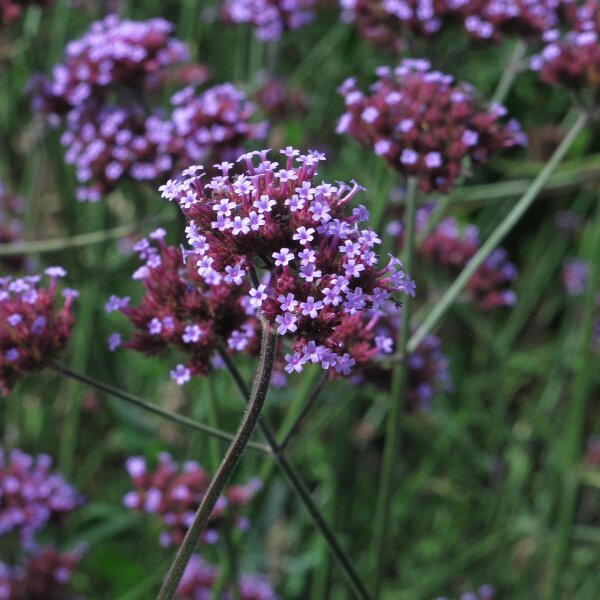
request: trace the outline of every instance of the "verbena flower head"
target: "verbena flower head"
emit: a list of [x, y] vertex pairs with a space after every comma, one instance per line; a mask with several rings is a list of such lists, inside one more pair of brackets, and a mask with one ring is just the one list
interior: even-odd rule
[[314, 10], [317, 0], [226, 0], [221, 11], [221, 16], [223, 20], [234, 23], [247, 23], [255, 28], [257, 38], [262, 41], [270, 41], [279, 39], [284, 32], [290, 30], [296, 30], [312, 22], [314, 18]]
[[544, 31], [556, 26], [559, 20], [561, 0], [455, 0], [341, 0], [344, 20], [354, 22], [360, 34], [371, 43], [386, 51], [398, 52], [406, 49], [406, 41], [411, 38], [433, 39], [448, 29], [459, 30], [477, 41], [498, 41], [506, 35], [538, 38]]
[[[320, 152], [312, 151], [301, 155], [299, 150], [288, 147], [270, 161], [267, 151], [248, 153], [238, 159], [247, 170], [239, 175], [231, 176], [232, 163], [220, 164], [222, 174], [209, 180], [203, 178], [201, 168], [193, 166], [184, 180], [169, 182], [160, 188], [165, 198], [178, 202], [188, 221], [188, 238], [199, 276], [209, 286], [243, 286], [249, 277], [252, 281], [249, 303], [276, 328], [279, 334], [293, 340], [292, 352], [285, 357], [288, 372], [301, 371], [307, 362], [320, 363], [324, 369], [333, 368], [338, 372], [349, 373], [354, 362], [336, 333], [343, 316], [360, 313], [364, 310], [379, 310], [390, 300], [393, 293], [414, 294], [414, 282], [403, 272], [401, 262], [392, 256], [384, 267], [378, 266], [377, 246], [381, 241], [375, 232], [363, 224], [370, 217], [364, 206], [346, 209], [361, 188], [356, 182], [349, 186], [341, 182], [318, 184], [315, 180], [318, 163], [326, 158]], [[259, 281], [256, 266], [265, 268], [268, 274]]]
[[249, 124], [255, 107], [231, 84], [219, 85], [198, 95], [190, 85], [177, 93], [171, 98], [175, 107], [170, 115], [163, 112], [148, 93], [161, 88], [171, 77], [174, 67], [178, 68], [177, 82], [204, 82], [207, 69], [189, 61], [184, 44], [172, 36], [173, 26], [160, 18], [142, 22], [122, 20], [112, 15], [93, 25], [82, 38], [69, 43], [64, 60], [54, 68], [50, 80], [38, 77], [34, 84], [34, 107], [47, 115], [53, 125], [64, 123], [66, 129], [60, 141], [67, 147], [66, 162], [75, 165], [78, 182], [77, 198], [82, 201], [97, 201], [117, 186], [121, 180], [159, 181], [166, 177], [184, 161], [218, 161], [231, 158], [247, 140], [265, 137], [265, 124]]
[[137, 95], [162, 83], [168, 68], [188, 60], [188, 53], [184, 44], [172, 36], [174, 26], [160, 17], [142, 21], [121, 20], [117, 15], [110, 15], [92, 24], [90, 28], [80, 39], [72, 41], [67, 45], [64, 60], [53, 68], [51, 79], [42, 86], [42, 94], [37, 101], [42, 103], [50, 114], [61, 115], [73, 108], [78, 107], [91, 99], [105, 98], [113, 91], [123, 86]]
[[[144, 263], [134, 274], [134, 279], [142, 281], [146, 292], [137, 306], [130, 303], [130, 298], [110, 297], [104, 306], [107, 312], [119, 311], [127, 316], [136, 329], [131, 340], [123, 342], [119, 334], [113, 334], [109, 339], [109, 348], [114, 351], [121, 345], [148, 355], [159, 354], [173, 348], [188, 358], [185, 364], [180, 364], [171, 371], [172, 378], [179, 384], [187, 383], [192, 375], [205, 375], [210, 371], [213, 358], [218, 349], [222, 349], [232, 353], [250, 350], [258, 344], [256, 311], [247, 295], [249, 285], [231, 286], [224, 281], [217, 285], [209, 286], [197, 273], [199, 257], [166, 244], [163, 238], [164, 230], [157, 230], [137, 243], [135, 247]], [[196, 234], [188, 227], [191, 240]]]
[[[212, 598], [214, 588], [219, 579], [219, 566], [206, 562], [199, 554], [194, 554], [187, 565], [175, 596], [178, 600], [202, 600]], [[238, 584], [239, 588], [240, 600], [277, 600], [277, 596], [271, 585], [265, 577], [257, 574], [241, 574]], [[230, 590], [226, 588], [220, 600], [231, 600], [232, 596]]]
[[543, 36], [545, 46], [542, 51], [531, 59], [531, 68], [540, 72], [541, 79], [547, 83], [565, 87], [577, 93], [576, 99], [586, 105], [597, 107], [600, 100], [600, 8], [595, 0], [578, 6], [569, 19], [570, 30], [563, 34], [557, 29], [547, 30]]
[[76, 291], [66, 288], [62, 291], [63, 301], [59, 307], [58, 288], [58, 279], [66, 275], [66, 271], [60, 267], [49, 267], [45, 272], [50, 281], [45, 288], [42, 284], [42, 277], [37, 275], [14, 279], [10, 277], [0, 278], [0, 390], [6, 395], [21, 376], [42, 369], [52, 363], [65, 347], [70, 338], [75, 319], [71, 311], [73, 300], [78, 295]]
[[260, 86], [254, 94], [253, 97], [260, 108], [268, 115], [269, 119], [277, 121], [284, 121], [291, 118], [304, 116], [308, 111], [310, 103], [309, 98], [302, 88], [293, 86], [281, 79], [274, 77], [265, 79], [263, 76]]
[[82, 498], [73, 487], [68, 484], [59, 473], [51, 472], [52, 460], [48, 455], [43, 454], [33, 457], [16, 449], [9, 452], [0, 451], [0, 537], [13, 533], [17, 533], [24, 548], [32, 548], [35, 544], [34, 536], [51, 521], [59, 523], [83, 502]]
[[68, 600], [76, 597], [70, 592], [69, 585], [73, 574], [84, 553], [84, 546], [82, 545], [71, 552], [62, 553], [51, 547], [47, 547], [25, 558], [22, 564], [12, 568], [0, 561], [0, 598], [8, 600]]
[[[455, 218], [446, 218], [424, 239], [418, 250], [424, 260], [443, 268], [455, 275], [464, 269], [481, 245], [479, 230], [473, 223], [462, 227]], [[515, 265], [508, 260], [507, 252], [500, 247], [490, 255], [472, 277], [466, 288], [471, 300], [483, 310], [488, 310], [498, 307], [515, 305], [516, 295], [511, 286], [518, 274]], [[419, 218], [421, 227], [427, 226], [427, 216]], [[425, 207], [420, 211], [423, 215], [429, 211], [430, 207]]]
[[421, 190], [446, 192], [454, 188], [457, 177], [463, 175], [465, 158], [480, 164], [486, 163], [499, 150], [526, 143], [526, 139], [517, 122], [512, 120], [505, 124], [501, 120], [507, 111], [501, 106], [484, 107], [472, 87], [466, 84], [454, 84], [451, 76], [432, 70], [428, 61], [420, 59], [406, 59], [396, 68], [380, 67], [377, 72], [378, 80], [372, 85], [370, 94], [363, 94], [357, 87], [355, 79], [349, 79], [338, 89], [345, 99], [346, 109], [339, 122], [337, 132], [348, 134], [386, 160], [389, 165], [402, 175], [418, 177]]
[[[211, 477], [197, 462], [188, 461], [180, 468], [167, 453], [161, 453], [154, 473], [148, 471], [145, 459], [141, 457], [130, 457], [126, 463], [126, 468], [134, 483], [135, 490], [125, 495], [123, 502], [127, 508], [158, 515], [167, 529], [160, 535], [160, 543], [166, 546], [180, 544], [193, 520], [196, 511], [210, 483]], [[214, 508], [207, 528], [203, 534], [202, 541], [206, 543], [213, 543], [217, 541], [219, 527], [226, 522], [226, 526], [234, 526], [242, 530], [248, 529], [249, 521], [240, 514], [240, 510], [249, 502], [262, 485], [257, 479], [251, 479], [246, 485], [229, 486]]]
[[585, 260], [573, 258], [567, 258], [563, 266], [562, 277], [562, 282], [568, 294], [572, 296], [577, 296], [585, 293], [589, 278], [589, 263]]

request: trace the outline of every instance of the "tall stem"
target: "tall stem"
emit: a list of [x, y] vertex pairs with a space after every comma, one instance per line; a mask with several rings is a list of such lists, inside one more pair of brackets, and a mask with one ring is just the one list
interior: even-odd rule
[[235, 438], [229, 447], [221, 464], [211, 482], [171, 566], [157, 599], [158, 600], [169, 600], [173, 598], [184, 572], [198, 541], [208, 522], [215, 506], [234, 470], [239, 462], [257, 424], [266, 398], [272, 371], [276, 348], [277, 336], [267, 321], [263, 327], [263, 331], [259, 364], [250, 399], [245, 414]]
[[435, 306], [416, 332], [409, 338], [407, 352], [413, 352], [434, 329], [441, 320], [449, 308], [466, 286], [474, 274], [517, 223], [541, 191], [579, 134], [588, 122], [588, 114], [581, 113], [559, 146], [518, 202], [481, 247]]
[[520, 64], [525, 55], [527, 47], [524, 41], [518, 39], [508, 64], [504, 70], [503, 74], [494, 93], [490, 104], [498, 103], [502, 104], [506, 98], [510, 90], [515, 79], [521, 68]]
[[[346, 578], [357, 600], [371, 600], [371, 597], [348, 556], [339, 543], [334, 533], [320, 511], [301, 477], [285, 455], [283, 450], [279, 446], [275, 435], [267, 423], [261, 418], [259, 422], [259, 427], [273, 453], [274, 460], [279, 468], [283, 473], [294, 492], [305, 508], [328, 545]], [[234, 381], [245, 401], [249, 399], [249, 390], [242, 376], [226, 351], [220, 350], [219, 353], [231, 374]]]
[[[373, 571], [374, 581], [374, 598], [378, 598], [380, 594], [382, 574], [385, 561], [390, 555], [387, 545], [390, 527], [390, 512], [392, 495], [395, 485], [397, 466], [396, 458], [400, 437], [400, 421], [405, 402], [408, 374], [407, 346], [410, 330], [411, 298], [408, 294], [403, 306], [401, 327], [397, 337], [396, 349], [402, 357], [394, 366], [389, 400], [390, 404], [387, 418], [383, 462], [375, 517], [374, 536], [374, 554], [375, 566]], [[407, 273], [412, 273], [416, 247], [416, 210], [418, 199], [417, 179], [409, 178], [406, 202], [404, 267]]]

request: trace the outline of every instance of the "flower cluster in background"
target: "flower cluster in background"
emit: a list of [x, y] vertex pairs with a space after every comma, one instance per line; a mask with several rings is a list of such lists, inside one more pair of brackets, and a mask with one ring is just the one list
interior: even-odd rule
[[[160, 453], [155, 472], [148, 471], [145, 459], [141, 457], [130, 457], [126, 463], [126, 468], [135, 486], [135, 490], [126, 494], [123, 501], [127, 508], [159, 516], [167, 529], [160, 534], [160, 543], [165, 546], [181, 544], [187, 530], [191, 523], [211, 480], [210, 476], [197, 462], [187, 461], [180, 468], [167, 453]], [[217, 503], [202, 538], [204, 543], [215, 543], [218, 539], [220, 526], [235, 527], [243, 531], [249, 527], [249, 520], [240, 514], [240, 510], [249, 503], [255, 494], [263, 485], [256, 478], [243, 485], [230, 485]]]
[[[114, 352], [120, 345], [150, 355], [156, 355], [170, 348], [189, 356], [188, 362], [177, 366], [170, 374], [179, 385], [185, 383], [194, 375], [205, 375], [210, 371], [213, 357], [220, 350], [230, 352], [253, 351], [258, 345], [256, 310], [251, 304], [247, 294], [249, 286], [230, 286], [224, 281], [212, 286], [206, 284], [197, 273], [199, 257], [166, 244], [163, 239], [164, 231], [159, 229], [136, 244], [135, 248], [144, 264], [132, 276], [144, 284], [145, 294], [137, 306], [130, 305], [130, 298], [110, 297], [104, 307], [107, 312], [119, 311], [127, 316], [136, 329], [130, 341], [122, 342], [121, 334], [115, 333], [109, 337], [109, 348]], [[191, 225], [187, 230], [191, 240], [196, 239], [197, 233]]]
[[[219, 579], [219, 567], [207, 562], [199, 555], [195, 554], [191, 558], [186, 568], [175, 596], [178, 600], [200, 600], [212, 598], [214, 589]], [[239, 590], [239, 600], [277, 600], [278, 596], [271, 585], [265, 577], [254, 574], [241, 574], [238, 584]], [[231, 600], [233, 597], [230, 590], [225, 590], [220, 600]]]
[[190, 62], [184, 44], [172, 36], [173, 26], [159, 17], [143, 22], [123, 20], [111, 15], [95, 23], [81, 39], [69, 42], [63, 62], [55, 66], [50, 79], [39, 77], [32, 83], [34, 108], [48, 116], [52, 124], [65, 124], [62, 142], [67, 147], [66, 162], [75, 165], [79, 186], [77, 196], [79, 200], [96, 201], [116, 187], [120, 180], [157, 181], [169, 175], [182, 162], [193, 160], [224, 160], [238, 154], [245, 140], [265, 137], [265, 124], [251, 125], [248, 120], [254, 115], [254, 107], [243, 94], [231, 85], [220, 85], [196, 96], [194, 85], [186, 86], [172, 97], [174, 108], [167, 116], [159, 106], [147, 104], [152, 92], [162, 89], [171, 79], [178, 83], [200, 84], [206, 79], [207, 69]]
[[308, 111], [310, 103], [306, 94], [302, 88], [289, 85], [283, 80], [275, 77], [268, 78], [264, 77], [260, 77], [259, 87], [255, 92], [253, 96], [256, 103], [268, 116], [271, 121], [284, 121], [291, 118], [305, 115]]
[[371, 87], [371, 94], [365, 94], [359, 90], [355, 78], [348, 79], [339, 89], [345, 100], [346, 110], [339, 121], [337, 132], [349, 135], [385, 159], [387, 163], [401, 175], [417, 177], [421, 190], [447, 192], [455, 186], [456, 179], [465, 173], [465, 159], [481, 164], [486, 163], [499, 150], [526, 143], [526, 138], [517, 122], [511, 119], [506, 125], [501, 120], [506, 114], [506, 110], [497, 104], [488, 109], [481, 104], [474, 88], [465, 84], [455, 85], [451, 76], [433, 70], [427, 60], [406, 59], [395, 69], [381, 67], [377, 70], [378, 80]]
[[16, 382], [22, 375], [42, 369], [51, 364], [65, 347], [71, 336], [75, 318], [71, 311], [74, 298], [78, 297], [78, 292], [68, 288], [63, 289], [62, 294], [64, 301], [62, 306], [58, 306], [58, 279], [66, 275], [66, 271], [61, 267], [49, 267], [45, 272], [50, 279], [46, 287], [41, 284], [43, 278], [39, 275], [27, 276], [17, 279], [10, 277], [0, 278], [0, 391], [8, 393]]
[[[425, 236], [417, 249], [420, 256], [426, 262], [442, 268], [454, 276], [458, 275], [466, 266], [479, 249], [481, 243], [479, 230], [474, 224], [460, 225], [456, 219], [449, 217], [444, 219]], [[498, 307], [515, 305], [516, 295], [511, 287], [518, 274], [517, 268], [508, 258], [507, 251], [499, 247], [487, 258], [468, 283], [466, 290], [470, 300], [483, 310], [490, 310]], [[417, 210], [417, 232], [427, 231], [434, 206], [432, 202]], [[391, 221], [388, 225], [388, 233], [398, 236], [399, 242], [403, 243], [403, 229], [400, 221]]]
[[51, 547], [41, 547], [36, 536], [51, 525], [61, 526], [69, 515], [82, 504], [84, 498], [57, 472], [52, 471], [52, 459], [47, 455], [31, 456], [17, 449], [6, 452], [0, 449], [0, 545], [5, 537], [16, 538], [18, 549], [18, 563], [13, 566], [0, 561], [0, 598], [10, 600], [59, 600], [70, 598], [67, 587], [72, 574], [84, 552], [83, 544], [71, 552], [62, 553]]
[[20, 19], [29, 5], [37, 5], [43, 8], [47, 7], [53, 4], [53, 0], [0, 0], [0, 25], [8, 26]]
[[569, 30], [562, 34], [559, 28], [546, 30], [543, 36], [545, 45], [542, 51], [531, 59], [531, 68], [540, 72], [541, 79], [549, 84], [563, 86], [577, 93], [577, 99], [586, 104], [590, 101], [584, 97], [585, 90], [592, 90], [591, 106], [597, 105], [600, 88], [600, 46], [598, 37], [600, 32], [600, 9], [595, 1], [589, 1], [579, 5], [571, 4], [568, 22]]
[[587, 261], [571, 257], [566, 259], [563, 266], [562, 277], [562, 283], [568, 294], [572, 296], [578, 296], [584, 293], [587, 287], [589, 276], [589, 264]]
[[[466, 592], [461, 595], [459, 600], [495, 600], [496, 596], [495, 590], [493, 586], [489, 584], [484, 584], [475, 592]], [[448, 600], [446, 596], [437, 598], [437, 600]]]
[[15, 567], [11, 567], [0, 561], [0, 597], [4, 600], [69, 600], [75, 597], [69, 587], [73, 573], [77, 567], [84, 553], [85, 549], [83, 545], [70, 552], [60, 552], [54, 548], [47, 547], [26, 557], [22, 563]]
[[225, 0], [220, 13], [222, 21], [234, 23], [246, 23], [255, 28], [257, 38], [265, 42], [279, 39], [285, 31], [296, 30], [312, 22], [314, 18], [314, 10], [317, 0]]
[[[347, 206], [361, 188], [358, 184], [328, 183], [314, 184], [318, 163], [326, 157], [316, 150], [301, 155], [299, 150], [289, 147], [281, 151], [285, 162], [270, 161], [267, 151], [244, 154], [238, 160], [248, 168], [244, 174], [229, 176], [233, 163], [221, 163], [222, 174], [205, 183], [195, 172], [201, 172], [201, 167], [191, 167], [182, 181], [171, 180], [160, 188], [164, 197], [177, 202], [188, 220], [188, 239], [199, 276], [210, 286], [222, 285], [243, 286], [249, 277], [252, 281], [249, 303], [270, 321], [279, 334], [293, 339], [292, 353], [285, 355], [286, 372], [301, 371], [308, 361], [347, 375], [355, 362], [344, 347], [337, 330], [343, 317], [381, 308], [391, 299], [394, 292], [414, 294], [414, 282], [403, 272], [401, 262], [392, 256], [385, 267], [379, 267], [375, 247], [382, 242], [372, 229], [359, 225], [370, 217], [364, 206], [355, 207], [349, 217], [344, 214]], [[262, 282], [258, 279], [255, 262], [269, 273]]]
[[518, 36], [537, 39], [546, 31], [560, 23], [563, 0], [532, 1], [528, 0], [340, 0], [344, 21], [354, 22], [361, 36], [384, 51], [399, 52], [406, 49], [408, 40], [415, 37], [430, 39], [449, 29], [460, 29], [469, 37], [480, 42], [489, 40], [496, 42], [505, 36]]

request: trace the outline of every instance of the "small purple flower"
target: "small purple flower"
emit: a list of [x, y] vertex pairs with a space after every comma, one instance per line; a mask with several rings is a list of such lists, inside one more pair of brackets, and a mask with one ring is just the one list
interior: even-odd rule
[[190, 381], [191, 377], [191, 373], [190, 369], [181, 364], [178, 364], [175, 369], [171, 370], [170, 373], [171, 378], [180, 386]]
[[186, 326], [183, 334], [182, 339], [185, 344], [195, 343], [199, 341], [202, 336], [204, 331], [196, 324]]
[[108, 341], [108, 347], [110, 351], [111, 352], [117, 351], [115, 350], [120, 347], [122, 343], [122, 339], [120, 334], [118, 333], [113, 333], [109, 336]]

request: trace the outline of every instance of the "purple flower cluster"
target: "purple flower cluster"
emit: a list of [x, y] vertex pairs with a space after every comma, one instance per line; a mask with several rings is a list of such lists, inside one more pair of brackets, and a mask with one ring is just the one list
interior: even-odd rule
[[589, 263], [584, 260], [573, 258], [567, 258], [563, 266], [562, 277], [562, 282], [564, 287], [569, 295], [574, 296], [582, 295], [586, 290], [589, 278]]
[[262, 81], [253, 97], [257, 104], [268, 116], [271, 120], [280, 121], [284, 121], [291, 118], [303, 116], [308, 112], [309, 104], [309, 99], [304, 91], [299, 87], [291, 86], [281, 79], [273, 77]]
[[[191, 558], [186, 568], [176, 593], [175, 597], [180, 600], [201, 600], [213, 598], [213, 590], [219, 579], [219, 568], [207, 562], [199, 555], [195, 554]], [[254, 574], [241, 574], [239, 581], [239, 594], [240, 600], [277, 600], [277, 596], [271, 585], [265, 577]], [[226, 589], [221, 596], [221, 600], [232, 600], [231, 591]]]
[[406, 49], [406, 41], [414, 37], [430, 39], [450, 28], [460, 28], [468, 36], [478, 41], [499, 40], [505, 36], [518, 36], [538, 38], [541, 34], [559, 23], [562, 0], [358, 0], [340, 0], [344, 20], [354, 22], [360, 34], [371, 43], [384, 50], [398, 52]]
[[[177, 202], [188, 219], [188, 240], [192, 249], [186, 252], [196, 257], [197, 274], [209, 286], [229, 285], [235, 287], [243, 286], [249, 277], [252, 282], [249, 303], [270, 321], [279, 334], [293, 339], [292, 353], [285, 355], [287, 372], [301, 371], [307, 362], [320, 363], [323, 368], [347, 374], [355, 362], [344, 347], [337, 331], [343, 317], [382, 308], [395, 292], [414, 294], [414, 282], [403, 272], [401, 262], [392, 256], [386, 266], [379, 267], [375, 247], [382, 242], [374, 231], [359, 225], [370, 217], [364, 206], [355, 207], [349, 216], [343, 215], [347, 206], [361, 188], [356, 182], [350, 187], [342, 182], [314, 184], [318, 163], [326, 158], [316, 150], [301, 155], [299, 150], [288, 147], [280, 152], [286, 158], [283, 164], [269, 160], [267, 150], [242, 155], [238, 160], [246, 165], [246, 173], [231, 177], [232, 162], [218, 165], [223, 173], [204, 183], [200, 166], [188, 169], [186, 178], [180, 181], [171, 180], [159, 188], [164, 197]], [[266, 277], [260, 282], [256, 270], [257, 265], [268, 270]]]
[[[446, 218], [439, 223], [423, 240], [417, 250], [420, 256], [424, 261], [437, 266], [456, 276], [462, 271], [479, 249], [481, 243], [479, 230], [474, 224], [462, 225], [454, 218]], [[468, 283], [467, 290], [470, 300], [486, 311], [501, 306], [512, 306], [516, 301], [516, 295], [511, 286], [518, 274], [516, 266], [508, 260], [506, 249], [499, 248], [490, 255]], [[416, 224], [418, 232], [426, 230], [434, 207], [434, 203], [429, 203], [417, 210]], [[400, 243], [403, 244], [403, 229], [400, 221], [393, 220], [388, 223], [388, 233], [397, 237]]]
[[591, 91], [593, 95], [591, 101], [593, 106], [597, 106], [600, 96], [600, 45], [599, 41], [600, 27], [600, 8], [596, 0], [584, 2], [581, 6], [575, 5], [569, 16], [569, 30], [563, 35], [558, 28], [546, 30], [543, 36], [545, 46], [542, 51], [531, 59], [531, 68], [539, 72], [542, 80], [550, 84], [563, 86], [577, 93], [578, 100], [583, 101], [582, 92]]
[[[495, 600], [496, 596], [495, 590], [493, 586], [489, 584], [485, 584], [480, 586], [477, 592], [468, 592], [464, 593], [460, 596], [460, 600]], [[446, 596], [435, 599], [438, 600], [447, 600]]]
[[22, 564], [12, 568], [0, 561], [0, 599], [5, 600], [68, 600], [74, 597], [70, 592], [69, 587], [72, 575], [84, 553], [84, 547], [82, 546], [70, 552], [62, 553], [51, 547], [45, 548], [26, 557]]
[[50, 522], [60, 522], [82, 503], [82, 498], [73, 487], [66, 483], [61, 475], [51, 471], [52, 459], [46, 455], [40, 455], [33, 457], [16, 449], [9, 452], [0, 451], [0, 537], [13, 533], [17, 534], [24, 548], [35, 547], [35, 535]]
[[170, 116], [158, 108], [148, 105], [148, 93], [163, 88], [176, 66], [180, 69], [179, 81], [203, 82], [207, 70], [189, 62], [185, 45], [172, 36], [172, 25], [160, 18], [139, 22], [124, 20], [112, 15], [93, 25], [82, 38], [69, 43], [64, 61], [55, 66], [50, 80], [39, 78], [35, 84], [34, 107], [48, 115], [51, 123], [58, 125], [63, 120], [66, 128], [61, 141], [67, 147], [66, 162], [76, 165], [76, 173], [80, 186], [77, 191], [78, 200], [96, 201], [116, 187], [119, 180], [158, 181], [166, 177], [183, 162], [194, 160], [224, 160], [236, 155], [244, 141], [265, 137], [264, 124], [252, 125], [248, 122], [254, 112], [254, 107], [243, 94], [230, 85], [220, 85], [196, 96], [193, 86], [186, 87], [171, 98], [175, 108]]
[[0, 278], [0, 390], [7, 395], [20, 376], [42, 369], [54, 361], [70, 339], [75, 319], [71, 311], [73, 300], [79, 294], [74, 290], [65, 288], [62, 293], [64, 300], [63, 307], [57, 307], [57, 293], [58, 279], [66, 275], [66, 271], [61, 267], [49, 267], [45, 272], [50, 278], [48, 287], [40, 286], [41, 276], [37, 275], [14, 279], [10, 277]]
[[255, 28], [257, 38], [262, 41], [270, 41], [279, 39], [285, 31], [296, 30], [312, 22], [314, 18], [314, 10], [317, 0], [226, 0], [221, 11], [221, 17], [224, 21], [234, 23], [246, 23]]
[[431, 69], [428, 60], [406, 59], [395, 69], [381, 67], [377, 70], [378, 80], [371, 87], [371, 95], [365, 95], [358, 89], [355, 78], [348, 79], [339, 89], [345, 100], [346, 110], [339, 122], [336, 132], [348, 134], [386, 160], [389, 165], [402, 175], [418, 177], [421, 190], [447, 192], [453, 188], [458, 177], [464, 174], [465, 158], [482, 165], [501, 149], [526, 144], [526, 138], [515, 119], [505, 125], [500, 121], [507, 111], [499, 105], [489, 108], [483, 107], [474, 89], [466, 84], [453, 85], [453, 77]]
[[[114, 332], [109, 339], [109, 347], [112, 352], [121, 346], [150, 355], [156, 355], [170, 348], [189, 356], [187, 364], [180, 364], [171, 371], [172, 378], [180, 385], [189, 381], [192, 375], [204, 375], [209, 372], [214, 354], [220, 348], [230, 352], [253, 351], [259, 344], [257, 313], [247, 294], [249, 286], [230, 286], [224, 281], [218, 285], [209, 286], [198, 275], [197, 271], [200, 258], [188, 251], [169, 246], [163, 241], [164, 231], [159, 229], [136, 243], [135, 248], [144, 264], [134, 273], [133, 278], [142, 282], [145, 288], [145, 295], [137, 306], [130, 305], [130, 298], [110, 297], [105, 306], [106, 312], [118, 311], [127, 316], [136, 329], [133, 339], [123, 343], [120, 334]], [[189, 240], [193, 242], [199, 235], [191, 225], [187, 230]]]
[[[210, 476], [197, 462], [186, 461], [180, 469], [168, 453], [161, 453], [159, 457], [156, 469], [153, 473], [148, 471], [145, 459], [141, 457], [131, 457], [127, 459], [126, 468], [134, 483], [135, 490], [126, 494], [123, 501], [127, 508], [159, 516], [167, 529], [160, 536], [161, 545], [179, 545], [192, 522], [196, 511], [210, 483]], [[249, 525], [249, 520], [240, 515], [240, 509], [249, 503], [256, 492], [263, 486], [257, 479], [252, 479], [247, 484], [229, 486], [214, 508], [209, 524], [202, 537], [204, 543], [213, 543], [217, 541], [219, 528], [225, 521], [244, 531]]]

